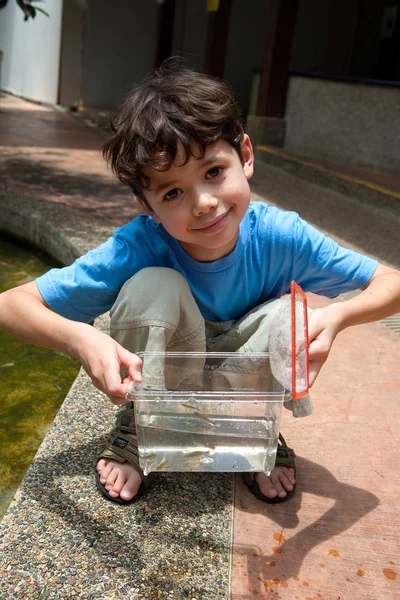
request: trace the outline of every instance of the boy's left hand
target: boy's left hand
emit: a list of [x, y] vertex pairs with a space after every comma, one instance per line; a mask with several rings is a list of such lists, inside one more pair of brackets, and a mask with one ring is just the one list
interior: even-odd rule
[[327, 359], [333, 343], [340, 330], [339, 324], [339, 320], [336, 315], [334, 305], [320, 309], [316, 309], [311, 312], [308, 317], [309, 351], [309, 387], [312, 387], [323, 365]]

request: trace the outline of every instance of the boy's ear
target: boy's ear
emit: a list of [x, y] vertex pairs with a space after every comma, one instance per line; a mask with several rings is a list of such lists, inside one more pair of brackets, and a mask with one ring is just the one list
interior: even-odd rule
[[147, 202], [138, 196], [136, 196], [136, 199], [139, 204], [146, 214], [152, 217], [157, 223], [161, 223], [158, 217]]
[[252, 145], [249, 136], [246, 134], [244, 134], [244, 140], [243, 138], [241, 149], [243, 161], [243, 170], [246, 177], [248, 179], [253, 175], [254, 169], [254, 154]]

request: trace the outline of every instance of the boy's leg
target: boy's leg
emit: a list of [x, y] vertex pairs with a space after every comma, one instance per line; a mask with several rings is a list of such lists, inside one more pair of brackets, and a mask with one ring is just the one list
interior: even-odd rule
[[[151, 267], [142, 270], [125, 283], [110, 314], [111, 318], [110, 335], [119, 343], [133, 353], [144, 351], [154, 352], [175, 351], [192, 352], [205, 350], [205, 335], [204, 320], [196, 304], [186, 280], [177, 272], [167, 268]], [[121, 498], [126, 501], [131, 501], [136, 495], [143, 479], [137, 468], [129, 464], [102, 458], [97, 465], [100, 482], [106, 489], [111, 498]], [[137, 446], [137, 439], [135, 433], [134, 414], [131, 409], [125, 419], [129, 421], [131, 444]], [[161, 372], [157, 380], [152, 377], [152, 385], [164, 386], [164, 373]]]
[[[214, 323], [206, 321], [207, 350], [219, 352], [236, 352], [251, 353], [264, 352], [268, 351], [268, 340], [270, 327], [276, 315], [284, 300], [273, 300], [260, 305], [236, 321], [221, 323]], [[309, 416], [313, 410], [313, 405], [310, 396], [298, 400], [287, 399], [284, 404], [285, 408], [292, 411], [294, 417], [300, 417]]]
[[[268, 350], [268, 339], [270, 326], [283, 301], [275, 300], [266, 303], [257, 307], [240, 319], [234, 322], [222, 324], [206, 323], [207, 349], [211, 351], [232, 352], [264, 352]], [[268, 477], [265, 473], [259, 473], [255, 475], [256, 486], [261, 493], [256, 497], [265, 497], [267, 502], [282, 501], [293, 492], [295, 484], [295, 469], [284, 465], [293, 463], [294, 453], [284, 444], [278, 448], [278, 463]], [[308, 396], [303, 399], [295, 401], [291, 399], [285, 402], [285, 407], [293, 412], [293, 416], [297, 417], [308, 416], [313, 411], [312, 399]], [[232, 384], [235, 380], [235, 373], [232, 373]], [[224, 370], [224, 376], [229, 378], [229, 374]], [[267, 372], [266, 379], [271, 375]], [[241, 372], [240, 377], [244, 377]]]

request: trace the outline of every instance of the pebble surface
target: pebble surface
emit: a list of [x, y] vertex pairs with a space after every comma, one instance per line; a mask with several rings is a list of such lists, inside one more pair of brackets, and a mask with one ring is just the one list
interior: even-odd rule
[[[81, 371], [37, 453], [0, 526], [0, 599], [79, 599], [220, 600], [229, 598], [229, 576], [232, 527], [233, 477], [229, 474], [170, 473], [158, 474], [154, 485], [139, 502], [128, 506], [119, 506], [104, 499], [96, 489], [94, 469], [97, 454], [102, 450], [106, 436], [113, 426], [117, 410], [108, 399], [93, 387], [88, 376]], [[46, 218], [58, 221], [53, 234], [62, 235], [68, 242], [68, 232], [74, 232], [73, 247], [86, 252], [88, 245], [82, 234], [90, 223], [90, 247], [93, 247], [93, 218], [86, 218], [74, 211], [65, 209], [61, 220], [50, 214], [53, 208], [49, 205]], [[13, 197], [12, 211], [27, 211], [26, 204]], [[96, 320], [96, 327], [108, 330], [108, 316]], [[112, 233], [103, 223], [97, 244]], [[81, 238], [77, 239], [74, 221], [78, 218]], [[36, 215], [32, 199], [28, 211]], [[7, 211], [5, 197], [0, 201]]]

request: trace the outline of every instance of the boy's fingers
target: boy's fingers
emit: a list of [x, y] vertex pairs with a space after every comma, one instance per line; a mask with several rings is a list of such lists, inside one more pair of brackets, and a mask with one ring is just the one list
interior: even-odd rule
[[127, 403], [127, 400], [124, 395], [124, 397], [109, 396], [109, 398], [113, 404], [117, 406], [122, 405]]
[[309, 387], [311, 388], [315, 381], [325, 361], [317, 360], [315, 360], [309, 363]]
[[325, 358], [326, 359], [328, 355], [330, 350], [330, 346], [325, 342], [321, 340], [315, 340], [310, 344], [309, 351], [309, 360], [311, 361]]
[[320, 309], [316, 309], [312, 312], [311, 312], [308, 318], [308, 331], [309, 343], [313, 340], [319, 335], [320, 335], [324, 328], [324, 326], [320, 319]]
[[142, 368], [142, 360], [136, 355], [132, 353], [120, 346], [118, 349], [118, 355], [120, 362], [120, 366], [128, 368], [129, 373], [129, 377], [139, 384], [142, 380], [141, 372]]
[[122, 383], [120, 375], [120, 365], [119, 361], [115, 359], [109, 363], [107, 370], [104, 373], [104, 385], [105, 391], [114, 404], [120, 404], [126, 402], [125, 397], [125, 390], [126, 386]]

